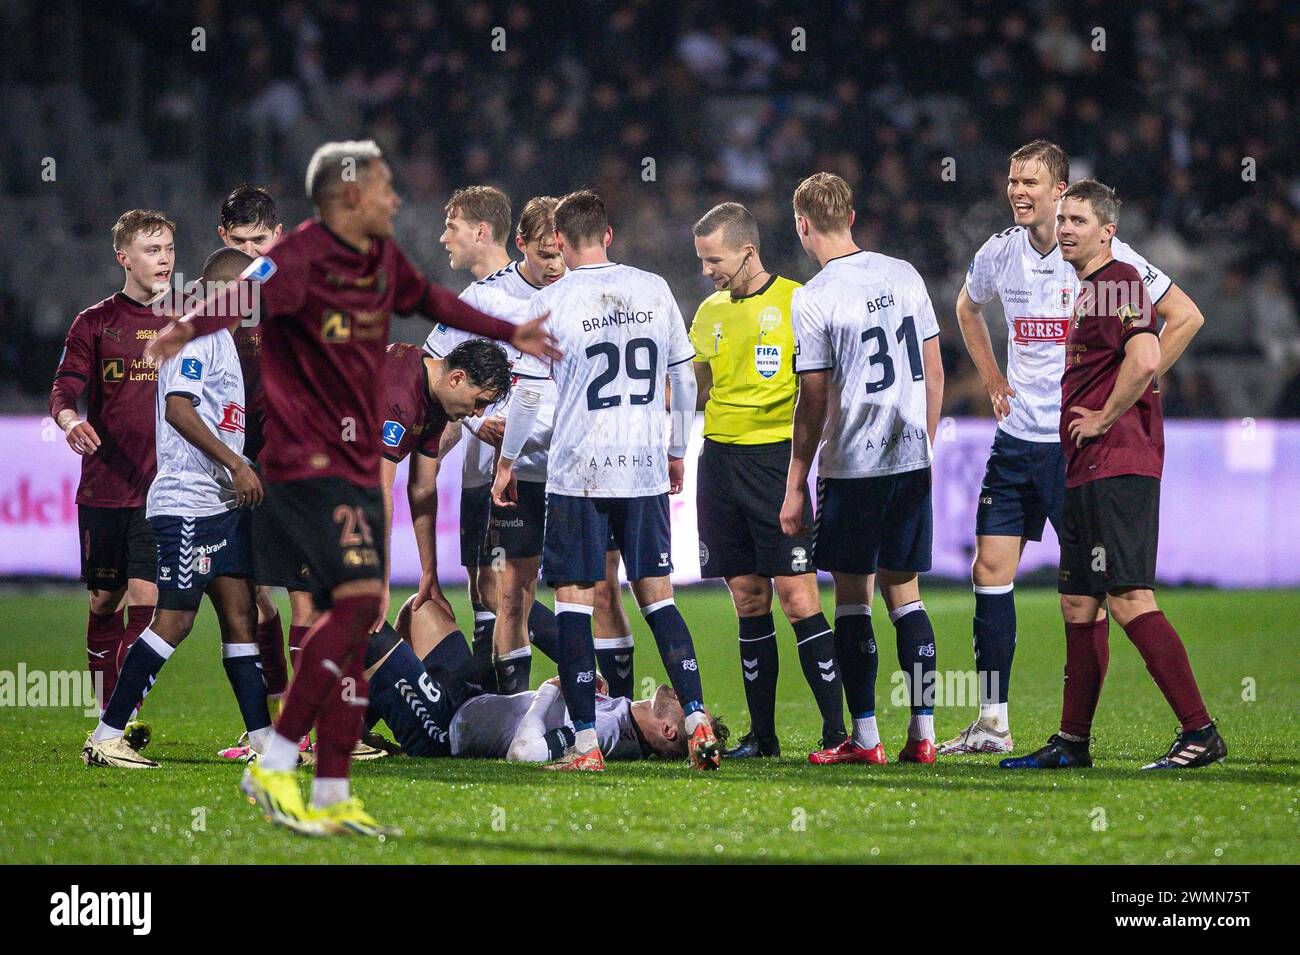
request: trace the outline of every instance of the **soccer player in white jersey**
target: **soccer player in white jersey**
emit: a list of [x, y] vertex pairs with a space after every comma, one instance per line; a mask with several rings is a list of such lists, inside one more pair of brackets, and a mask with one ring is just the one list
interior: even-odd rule
[[[407, 756], [489, 758], [538, 763], [561, 756], [573, 742], [575, 733], [556, 677], [535, 690], [508, 695], [486, 693], [466, 679], [473, 662], [463, 637], [458, 631], [447, 631], [428, 602], [415, 612], [409, 599], [399, 612], [394, 626], [386, 625], [368, 640], [366, 673], [370, 687], [366, 723], [369, 728], [383, 719]], [[601, 751], [605, 759], [632, 760], [654, 757], [677, 760], [687, 755], [684, 715], [672, 688], [660, 684], [649, 699], [636, 701], [609, 695], [606, 683], [597, 683], [595, 728]], [[715, 733], [724, 740], [728, 730], [715, 720]]]
[[[451, 269], [470, 271], [476, 281], [462, 291], [460, 298], [503, 318], [514, 318], [536, 289], [519, 274], [504, 245], [511, 230], [510, 199], [497, 187], [474, 185], [455, 190], [446, 205], [445, 229], [439, 240], [447, 250]], [[489, 681], [495, 680], [492, 664], [498, 577], [492, 570], [492, 556], [487, 546], [493, 456], [505, 427], [500, 407], [494, 404], [484, 416], [464, 419], [461, 426], [473, 436], [463, 450], [460, 520], [461, 563], [467, 570], [468, 592], [474, 617], [473, 648]], [[470, 334], [439, 324], [430, 332], [424, 347], [432, 356], [442, 358]], [[439, 460], [461, 438], [462, 428], [447, 428], [439, 454]], [[485, 294], [482, 282], [494, 276], [491, 290]], [[423, 604], [423, 593], [417, 595], [417, 604]], [[508, 349], [513, 360], [518, 354]]]
[[[245, 395], [238, 353], [230, 331], [192, 340], [159, 367], [157, 403], [157, 473], [147, 495], [146, 516], [156, 535], [159, 601], [152, 621], [129, 651], [101, 721], [84, 743], [82, 758], [87, 765], [153, 769], [159, 765], [134, 750], [123, 737], [128, 718], [152, 687], [163, 665], [192, 629], [203, 594], [210, 596], [222, 633], [221, 656], [253, 749], [260, 753], [272, 730], [257, 638], [249, 508], [263, 500], [263, 485], [242, 453], [245, 430]], [[222, 248], [209, 257], [202, 277], [209, 283], [236, 280], [253, 259], [237, 249]]]
[[815, 764], [850, 762], [884, 764], [887, 760], [875, 721], [874, 687], [878, 664], [870, 611], [876, 576], [897, 634], [898, 659], [909, 689], [911, 710], [906, 743], [897, 757], [901, 762], [934, 762], [933, 697], [936, 640], [920, 595], [918, 574], [931, 569], [931, 445], [939, 418], [943, 384], [936, 318], [922, 278], [908, 262], [858, 248], [850, 232], [854, 218], [851, 189], [841, 177], [823, 171], [805, 179], [793, 194], [795, 225], [801, 244], [823, 269], [791, 298], [800, 389], [795, 413], [790, 468], [780, 518], [785, 534], [804, 534], [807, 482], [814, 456], [818, 456], [818, 497], [815, 520], [814, 561], [817, 568], [832, 573], [835, 589], [835, 646], [854, 731], [840, 745], [809, 754]]
[[[652, 632], [685, 714], [689, 760], [697, 768], [717, 768], [721, 750], [706, 713], [692, 638], [672, 596], [668, 491], [681, 492], [689, 427], [695, 409], [696, 385], [690, 364], [694, 356], [679, 309], [665, 281], [657, 275], [608, 260], [607, 249], [613, 237], [603, 202], [594, 192], [582, 191], [565, 196], [555, 210], [555, 238], [570, 273], [533, 297], [528, 315], [550, 314], [549, 326], [564, 356], [551, 364], [556, 391], [556, 413], [548, 463], [543, 575], [556, 590], [560, 679], [576, 733], [573, 749], [548, 767], [563, 770], [601, 770], [605, 765], [595, 729], [595, 658], [591, 627], [595, 584], [606, 577], [606, 548], [611, 534], [622, 555], [632, 590]], [[670, 385], [669, 415], [664, 414], [664, 377]], [[498, 470], [497, 484], [509, 478], [508, 463]]]
[[[977, 719], [939, 748], [940, 755], [1011, 752], [1013, 748], [1007, 704], [1016, 637], [1014, 581], [1026, 541], [1041, 540], [1046, 520], [1060, 533], [1065, 489], [1065, 465], [1058, 432], [1067, 324], [1073, 313], [1078, 282], [1074, 269], [1062, 259], [1055, 237], [1057, 203], [1069, 182], [1069, 159], [1059, 145], [1037, 139], [1011, 153], [1007, 190], [1015, 225], [989, 238], [975, 255], [955, 309], [966, 347], [988, 390], [998, 424], [980, 494], [976, 520], [976, 554], [971, 571], [976, 603], [973, 627], [975, 661], [979, 672], [980, 704]], [[1159, 375], [1169, 370], [1204, 321], [1196, 305], [1171, 279], [1116, 237], [1110, 245], [1114, 258], [1137, 268], [1164, 327], [1160, 335], [1161, 355]], [[999, 297], [1007, 325], [1007, 374], [998, 367], [981, 307]]]
[[[521, 432], [522, 454], [517, 463], [518, 493], [498, 511], [492, 508], [490, 496], [496, 450], [500, 445], [510, 397], [494, 405], [484, 416], [465, 419], [463, 428], [478, 438], [465, 445], [462, 478], [461, 535], [462, 562], [470, 575], [470, 592], [475, 618], [473, 643], [488, 689], [508, 694], [529, 688], [532, 645], [556, 659], [555, 614], [535, 597], [544, 521], [547, 447], [554, 416], [554, 390], [549, 365], [511, 349], [516, 390], [522, 403], [537, 401], [534, 429]], [[509, 228], [510, 208], [507, 196], [494, 187], [476, 186], [458, 190], [447, 205], [447, 227], [442, 237], [454, 267], [469, 268], [478, 280], [462, 291], [461, 298], [488, 313], [517, 322], [522, 319], [533, 294], [564, 276], [564, 262], [554, 242], [554, 209], [559, 200], [548, 196], [530, 198], [522, 210], [513, 241], [524, 258], [512, 263], [496, 230]], [[617, 551], [607, 557], [607, 579], [596, 586], [595, 630], [601, 668], [615, 684], [615, 695], [631, 696], [633, 639], [619, 591]], [[439, 325], [429, 335], [424, 350], [441, 357], [470, 335]], [[439, 455], [445, 454], [460, 437], [461, 429], [449, 429]]]

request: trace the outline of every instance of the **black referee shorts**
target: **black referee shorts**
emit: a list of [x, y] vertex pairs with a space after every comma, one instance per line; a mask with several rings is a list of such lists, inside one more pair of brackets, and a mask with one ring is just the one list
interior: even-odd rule
[[[701, 577], [712, 578], [755, 574], [768, 578], [813, 572], [811, 536], [789, 537], [780, 530], [779, 515], [784, 498], [791, 448], [789, 441], [748, 446], [725, 444], [706, 439], [697, 466], [697, 516]], [[813, 522], [811, 503], [805, 505], [804, 522], [811, 529]]]
[[1077, 487], [1066, 489], [1060, 538], [1061, 549], [1058, 592], [1068, 595], [1096, 596], [1127, 589], [1154, 589], [1158, 543], [1160, 480], [1156, 478], [1134, 475], [1122, 475], [1091, 481]]

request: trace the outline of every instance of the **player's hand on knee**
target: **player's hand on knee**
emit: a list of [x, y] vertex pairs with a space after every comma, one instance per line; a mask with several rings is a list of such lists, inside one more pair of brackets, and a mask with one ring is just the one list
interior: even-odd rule
[[387, 621], [387, 614], [389, 609], [391, 596], [389, 584], [386, 581], [380, 596], [380, 607], [378, 615], [371, 627], [369, 632], [373, 633], [379, 631]]

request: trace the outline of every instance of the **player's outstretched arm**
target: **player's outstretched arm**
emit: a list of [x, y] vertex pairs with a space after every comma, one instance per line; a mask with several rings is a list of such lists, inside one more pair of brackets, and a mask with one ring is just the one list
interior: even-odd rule
[[427, 283], [424, 294], [415, 310], [432, 321], [510, 344], [524, 353], [540, 357], [557, 358], [561, 356], [555, 345], [555, 341], [543, 326], [548, 316], [544, 315], [519, 325], [487, 314], [470, 305], [447, 289], [434, 283]]
[[[998, 365], [981, 305], [971, 299], [964, 284], [957, 301], [956, 312], [959, 326], [968, 354], [980, 375], [988, 392], [997, 419], [1001, 420], [1010, 414], [1009, 399], [1016, 397], [1016, 393], [1010, 386]], [[929, 368], [927, 363], [926, 374], [929, 379]]]
[[1161, 341], [1153, 334], [1137, 334], [1126, 342], [1124, 357], [1117, 376], [1116, 383], [1103, 408], [1098, 410], [1074, 406], [1063, 412], [1074, 416], [1068, 425], [1068, 433], [1079, 447], [1086, 440], [1104, 435], [1115, 422], [1136, 403], [1151, 382], [1161, 362]]
[[1157, 377], [1164, 376], [1181, 355], [1204, 323], [1204, 317], [1195, 303], [1178, 285], [1172, 284], [1154, 309], [1164, 325], [1159, 335], [1160, 355], [1160, 365], [1157, 371]]
[[223, 443], [201, 419], [195, 409], [191, 397], [184, 394], [172, 394], [167, 397], [165, 405], [165, 419], [185, 441], [197, 449], [215, 463], [227, 469], [231, 474], [236, 494], [237, 507], [255, 506], [263, 500], [264, 493], [261, 481], [247, 460]]
[[830, 385], [830, 369], [801, 373], [799, 391], [794, 415], [790, 465], [788, 473], [785, 497], [780, 513], [780, 521], [783, 532], [789, 536], [802, 536], [809, 532], [802, 518], [807, 492], [807, 482], [825, 421]]
[[416, 452], [410, 456], [407, 489], [408, 502], [422, 573], [411, 610], [417, 610], [426, 602], [432, 601], [449, 617], [454, 619], [454, 612], [440, 588], [437, 577], [437, 552], [436, 548], [438, 496], [437, 477], [439, 469], [438, 460]]

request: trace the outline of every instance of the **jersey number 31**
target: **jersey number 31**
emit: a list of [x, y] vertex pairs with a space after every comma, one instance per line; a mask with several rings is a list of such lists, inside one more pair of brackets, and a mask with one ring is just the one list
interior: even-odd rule
[[[866, 381], [866, 390], [869, 395], [888, 389], [895, 383], [894, 363], [889, 351], [888, 337], [885, 330], [879, 326], [874, 326], [863, 331], [861, 337], [862, 342], [874, 341], [876, 347], [874, 352], [868, 356], [869, 365], [883, 367], [880, 379]], [[905, 344], [912, 381], [924, 381], [924, 367], [916, 332], [914, 316], [905, 316], [896, 334], [897, 343]]]

